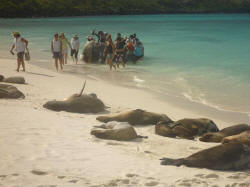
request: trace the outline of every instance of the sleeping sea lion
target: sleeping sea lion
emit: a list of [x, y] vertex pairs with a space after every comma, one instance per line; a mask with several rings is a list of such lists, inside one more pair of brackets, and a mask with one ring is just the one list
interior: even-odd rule
[[250, 167], [250, 143], [230, 143], [226, 144], [223, 144], [207, 149], [198, 152], [188, 157], [179, 159], [175, 159], [165, 158], [161, 159], [161, 165], [170, 165], [179, 166], [184, 165], [188, 167], [205, 168], [217, 170], [240, 170], [249, 169]]
[[172, 122], [172, 121], [169, 117], [164, 114], [160, 114], [144, 111], [146, 110], [137, 109], [136, 110], [132, 110], [130, 111], [117, 114], [102, 116], [97, 117], [96, 119], [102, 122], [106, 123], [110, 121], [128, 122], [129, 124], [134, 125], [151, 125], [156, 124], [161, 121], [168, 123]]
[[231, 136], [239, 134], [242, 132], [247, 131], [245, 130], [250, 130], [250, 126], [246, 124], [237, 124], [239, 125], [234, 125], [223, 129], [218, 132], [214, 133], [207, 133], [202, 136], [199, 140], [205, 142], [221, 142], [223, 138], [228, 137], [226, 136]]
[[194, 139], [196, 135], [197, 136], [200, 136], [208, 132], [216, 132], [219, 130], [216, 125], [212, 120], [204, 118], [201, 118], [197, 119], [184, 119], [171, 123], [159, 122], [155, 127], [155, 133], [162, 136], [169, 137], [179, 137], [187, 139]]
[[246, 130], [248, 131], [245, 131], [241, 133], [236, 135], [230, 136], [223, 138], [222, 142], [223, 144], [226, 143], [249, 143], [250, 141], [250, 130]]
[[138, 136], [134, 128], [129, 124], [125, 122], [109, 122], [109, 123], [98, 126], [91, 130], [91, 135], [93, 135], [97, 137], [98, 138], [111, 140], [126, 141], [136, 139]]
[[58, 111], [64, 111], [76, 113], [96, 113], [101, 112], [105, 110], [105, 106], [103, 102], [99, 99], [97, 98], [96, 94], [86, 94], [80, 95], [78, 94], [74, 94], [67, 99], [63, 101], [50, 101], [44, 104], [43, 107], [51, 110]]
[[11, 85], [5, 84], [0, 84], [0, 98], [16, 99], [19, 98], [25, 98], [24, 94], [15, 87]]
[[12, 77], [5, 78], [1, 81], [8, 83], [21, 84], [25, 84], [25, 80], [24, 77], [18, 76], [14, 76]]

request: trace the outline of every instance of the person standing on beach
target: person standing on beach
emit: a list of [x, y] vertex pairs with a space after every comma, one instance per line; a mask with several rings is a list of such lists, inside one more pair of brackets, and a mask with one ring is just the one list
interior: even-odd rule
[[111, 35], [109, 33], [106, 38], [105, 49], [104, 47], [104, 52], [103, 56], [107, 55], [106, 56], [106, 61], [109, 66], [110, 66], [110, 69], [111, 71], [113, 66], [115, 70], [116, 68], [117, 67], [113, 64], [113, 60], [115, 55], [115, 47], [112, 41]]
[[78, 54], [80, 46], [80, 42], [78, 37], [76, 34], [71, 40], [71, 44], [72, 48], [71, 51], [71, 56], [74, 63], [75, 61], [77, 65], [78, 59]]
[[24, 54], [26, 49], [28, 52], [28, 41], [26, 39], [22, 38], [19, 32], [13, 32], [14, 41], [10, 51], [11, 54], [14, 55], [13, 49], [15, 48], [15, 49], [17, 53], [17, 67], [16, 71], [19, 72], [20, 67], [22, 64], [23, 71], [25, 71]]
[[64, 64], [62, 65], [67, 64], [68, 52], [68, 45], [72, 50], [72, 47], [70, 43], [67, 38], [66, 38], [64, 33], [61, 33], [60, 35], [60, 39], [62, 43], [62, 64]]
[[59, 38], [59, 35], [56, 33], [54, 36], [54, 38], [52, 42], [51, 43], [51, 51], [53, 55], [54, 60], [55, 58], [55, 64], [57, 72], [58, 70], [58, 60], [60, 63], [61, 70], [63, 70], [62, 63], [62, 42]]

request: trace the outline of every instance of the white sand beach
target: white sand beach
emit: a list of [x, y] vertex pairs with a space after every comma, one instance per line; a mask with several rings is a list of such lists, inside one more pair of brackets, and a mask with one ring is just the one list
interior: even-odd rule
[[194, 187], [219, 186], [233, 187], [240, 186], [250, 186], [250, 172], [226, 172], [184, 167], [166, 166], [160, 165], [159, 159], [163, 157], [179, 158], [184, 157], [203, 149], [211, 147], [218, 144], [189, 140], [168, 138], [159, 136], [154, 133], [154, 126], [142, 127], [135, 127], [139, 135], [148, 136], [148, 139], [125, 142], [98, 139], [90, 135], [90, 130], [96, 125], [103, 124], [95, 120], [98, 115], [88, 114], [79, 114], [64, 112], [55, 112], [43, 108], [43, 104], [50, 100], [62, 100], [75, 93], [79, 93], [86, 78], [87, 82], [84, 93], [95, 93], [105, 104], [110, 112], [114, 113], [139, 108], [154, 112], [163, 113], [173, 119], [209, 117], [221, 128], [235, 124], [229, 122], [223, 118], [202, 115], [197, 112], [182, 109], [166, 102], [163, 102], [153, 95], [142, 90], [116, 86], [98, 79], [87, 77], [83, 78], [67, 73], [67, 66], [64, 72], [57, 73], [53, 70], [44, 69], [27, 63], [27, 72], [16, 73], [16, 60], [0, 59], [0, 74], [7, 76], [22, 76], [26, 78], [27, 85], [14, 85], [26, 95], [25, 99], [12, 100], [0, 99], [0, 106], [0, 187], [69, 187], [73, 186], [86, 187], [116, 186], [120, 187], [127, 186], [135, 187], [146, 186], [190, 186]]

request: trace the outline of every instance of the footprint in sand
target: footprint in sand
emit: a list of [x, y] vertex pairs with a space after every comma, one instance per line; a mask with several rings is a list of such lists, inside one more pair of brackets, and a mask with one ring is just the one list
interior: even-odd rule
[[244, 179], [248, 177], [250, 177], [250, 174], [246, 173], [236, 173], [232, 175], [227, 177], [227, 178], [234, 179]]
[[77, 183], [79, 181], [74, 179], [67, 182], [71, 183]]
[[209, 174], [204, 177], [208, 179], [210, 178], [217, 179], [220, 177], [216, 174]]
[[201, 148], [197, 147], [189, 147], [190, 150], [199, 150]]
[[57, 178], [62, 179], [63, 179], [67, 176], [57, 176]]
[[145, 186], [157, 186], [159, 183], [155, 181], [150, 181], [152, 182], [145, 183]]
[[110, 145], [123, 145], [125, 144], [114, 142], [108, 142], [105, 144]]
[[194, 176], [200, 178], [205, 179], [218, 179], [219, 177], [217, 174], [213, 173], [207, 175], [203, 174], [198, 174]]
[[126, 174], [126, 177], [132, 178], [133, 177], [138, 177], [140, 175], [134, 174]]
[[32, 174], [37, 175], [47, 175], [48, 173], [44, 171], [37, 170], [34, 170], [30, 171]]

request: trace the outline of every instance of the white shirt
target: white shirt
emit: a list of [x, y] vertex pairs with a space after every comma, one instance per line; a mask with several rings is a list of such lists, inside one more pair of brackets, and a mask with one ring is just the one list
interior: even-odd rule
[[72, 49], [74, 49], [78, 51], [80, 47], [80, 44], [79, 39], [76, 39], [76, 41], [73, 37], [71, 40]]
[[14, 38], [14, 41], [15, 49], [17, 53], [22, 52], [26, 51], [25, 50], [26, 45], [25, 42], [23, 42], [21, 37], [17, 37], [19, 38]]
[[54, 38], [52, 45], [53, 45], [53, 52], [60, 52], [61, 51], [60, 46], [61, 42], [58, 38], [57, 42]]

